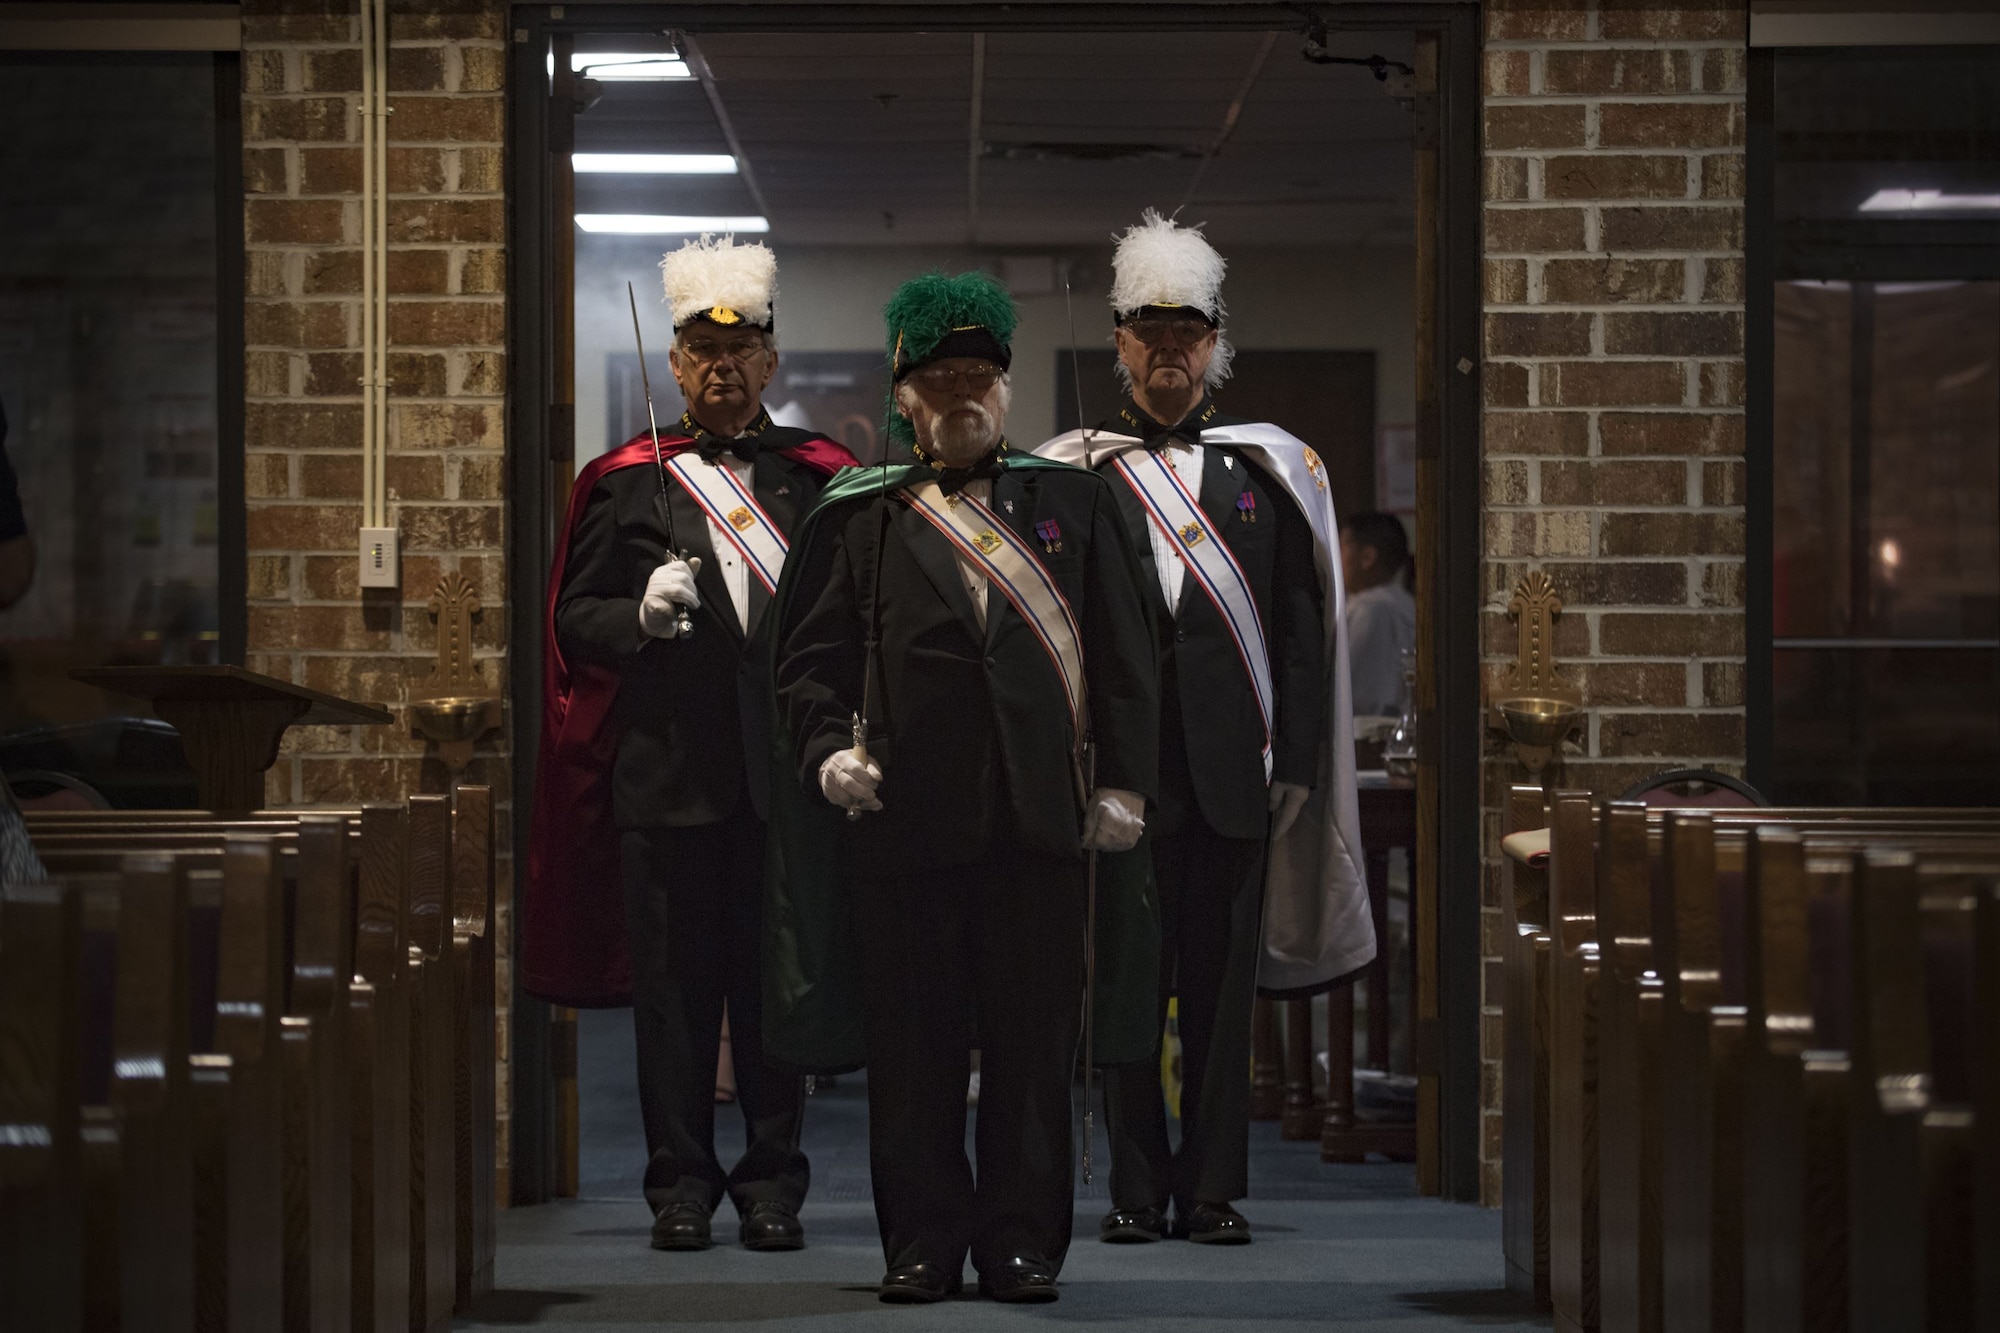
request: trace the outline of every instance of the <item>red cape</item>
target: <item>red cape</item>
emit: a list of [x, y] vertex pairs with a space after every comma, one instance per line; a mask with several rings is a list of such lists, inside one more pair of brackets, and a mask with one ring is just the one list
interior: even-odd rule
[[[613, 819], [612, 772], [618, 738], [610, 722], [619, 684], [617, 671], [588, 663], [567, 663], [556, 641], [555, 614], [571, 539], [597, 482], [612, 471], [656, 463], [652, 435], [643, 434], [587, 464], [575, 481], [550, 571], [544, 624], [543, 705], [521, 916], [516, 929], [518, 983], [528, 994], [555, 1004], [584, 1008], [620, 1007], [630, 1004], [630, 964], [625, 942], [618, 830]], [[857, 461], [839, 444], [817, 435], [775, 452], [828, 475]], [[660, 437], [660, 453], [673, 454], [693, 446], [692, 438]]]

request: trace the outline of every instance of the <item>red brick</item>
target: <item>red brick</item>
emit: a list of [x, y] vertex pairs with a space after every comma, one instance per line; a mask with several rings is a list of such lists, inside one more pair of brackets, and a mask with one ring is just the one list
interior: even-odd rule
[[1700, 74], [1702, 91], [1712, 93], [1742, 93], [1746, 88], [1744, 49], [1703, 50], [1700, 54]]
[[505, 341], [505, 309], [499, 302], [400, 301], [389, 304], [389, 335], [392, 344], [432, 346], [499, 345]]
[[246, 194], [282, 194], [289, 188], [285, 149], [275, 148], [247, 148], [243, 154], [243, 169], [244, 187]]
[[336, 303], [304, 303], [253, 301], [245, 304], [245, 340], [247, 345], [298, 348], [337, 347], [348, 343], [346, 307]]
[[[363, 657], [316, 654], [306, 659], [305, 679], [301, 682], [308, 687], [355, 700], [397, 701], [403, 698], [410, 670], [424, 665], [411, 659], [391, 657]], [[347, 559], [346, 564], [351, 566], [356, 562]]]
[[1745, 404], [1746, 376], [1744, 363], [1740, 361], [1705, 363], [1700, 368], [1700, 400], [1703, 406], [1726, 407], [1740, 407]]
[[1739, 304], [1745, 300], [1744, 261], [1740, 258], [1711, 258], [1705, 260], [1701, 299], [1706, 303]]
[[1692, 102], [1612, 103], [1601, 105], [1598, 144], [1605, 148], [1714, 148], [1742, 143], [1742, 109], [1739, 103]]
[[444, 92], [444, 48], [434, 46], [396, 45], [391, 47], [388, 85], [391, 92]]
[[412, 40], [431, 39], [459, 40], [500, 39], [506, 35], [506, 9], [479, 0], [461, 4], [445, 3], [441, 0], [431, 0], [422, 11], [397, 17], [397, 31]]
[[244, 275], [246, 295], [253, 298], [288, 296], [286, 272], [287, 254], [277, 251], [249, 249], [244, 256]]
[[468, 242], [492, 244], [504, 240], [506, 227], [505, 200], [498, 198], [460, 199], [390, 200], [388, 221], [391, 242], [406, 243]]
[[1744, 565], [1739, 561], [1717, 561], [1703, 564], [1698, 599], [1703, 606], [1740, 609], [1746, 605], [1746, 573]]
[[[330, 295], [359, 294], [362, 280], [362, 251], [354, 249], [311, 252], [305, 255], [303, 263], [303, 292], [308, 295]], [[329, 309], [344, 309], [343, 305], [329, 305]]]
[[1484, 209], [1485, 253], [1575, 251], [1585, 249], [1585, 212], [1579, 208], [1490, 208]]
[[446, 460], [456, 471], [457, 479], [456, 498], [463, 500], [498, 500], [503, 497], [505, 481], [503, 459], [497, 455], [455, 455]]
[[251, 551], [284, 551], [327, 550], [357, 553], [361, 510], [358, 505], [260, 504], [247, 509], [247, 549]]
[[1743, 350], [1743, 319], [1738, 312], [1637, 312], [1606, 314], [1604, 351], [1611, 355], [1700, 356], [1740, 355]]
[[458, 280], [458, 292], [465, 294], [487, 294], [504, 292], [506, 283], [505, 252], [499, 249], [473, 249], [464, 252]]
[[1489, 363], [1483, 368], [1482, 383], [1485, 404], [1489, 407], [1525, 407], [1530, 405], [1529, 394], [1530, 371], [1527, 366], [1516, 363]]
[[1580, 148], [1585, 144], [1585, 108], [1581, 105], [1519, 105], [1497, 104], [1488, 107], [1483, 118], [1485, 145], [1488, 150]]
[[405, 504], [399, 514], [406, 548], [412, 551], [451, 551], [482, 547], [497, 548], [502, 542], [502, 509], [494, 505], [425, 506]]
[[360, 381], [362, 352], [317, 352], [308, 355], [304, 394], [309, 397], [359, 397], [361, 392]]
[[1715, 708], [1742, 707], [1745, 701], [1744, 668], [1741, 663], [1727, 662], [1703, 662], [1702, 667], [1702, 701], [1706, 706]]
[[395, 405], [392, 410], [392, 439], [398, 449], [434, 449], [498, 447], [504, 430], [503, 409], [498, 405], [412, 403]]
[[289, 456], [280, 453], [248, 452], [245, 457], [245, 495], [253, 499], [276, 499], [289, 498], [290, 480]]
[[1483, 164], [1483, 197], [1489, 201], [1520, 201], [1528, 198], [1528, 164], [1526, 158], [1510, 157], [1486, 157]]
[[504, 100], [496, 96], [425, 96], [401, 95], [390, 98], [394, 140], [405, 143], [500, 142], [504, 131]]
[[500, 396], [506, 393], [506, 358], [504, 353], [496, 351], [470, 351], [458, 355], [459, 378], [447, 391], [456, 396]]
[[300, 13], [249, 12], [243, 15], [243, 45], [247, 48], [274, 43], [329, 42], [358, 41], [355, 19], [351, 16], [326, 13], [319, 9]]
[[1488, 456], [1514, 454], [1585, 456], [1589, 450], [1589, 422], [1586, 414], [1579, 412], [1532, 412], [1486, 412], [1483, 419], [1484, 451]]
[[461, 194], [500, 193], [504, 188], [504, 158], [502, 150], [496, 147], [466, 147], [453, 150], [457, 154], [458, 172], [456, 191]]
[[1575, 362], [1546, 363], [1539, 367], [1540, 383], [1539, 401], [1544, 405], [1578, 407], [1672, 405], [1685, 401], [1685, 376], [1679, 363], [1670, 362]]
[[1702, 488], [1701, 503], [1708, 506], [1733, 506], [1745, 503], [1745, 469], [1742, 460], [1725, 460], [1702, 463]]
[[[1512, 659], [1518, 655], [1519, 626], [1501, 611], [1482, 612], [1482, 651], [1487, 655]], [[1590, 629], [1587, 619], [1581, 615], [1562, 615], [1555, 621], [1553, 651], [1558, 659], [1574, 659], [1591, 654]]]
[[342, 757], [338, 758], [303, 758], [298, 761], [303, 799], [307, 804], [344, 805], [392, 799], [417, 790], [418, 763], [407, 759]]
[[1729, 4], [1710, 9], [1667, 8], [1657, 0], [1606, 0], [1601, 13], [1599, 34], [1603, 40], [1640, 40], [1747, 41], [1747, 4]]
[[1548, 460], [1541, 467], [1541, 503], [1556, 506], [1680, 505], [1686, 503], [1687, 465], [1677, 460]]
[[1688, 195], [1687, 159], [1676, 155], [1600, 155], [1551, 157], [1544, 166], [1544, 197], [1553, 200], [1569, 199], [1682, 198]]
[[1527, 52], [1518, 50], [1492, 50], [1485, 53], [1484, 72], [1484, 93], [1485, 97], [1522, 96], [1530, 92], [1531, 55]]
[[461, 68], [460, 77], [456, 91], [467, 93], [478, 92], [497, 92], [505, 88], [506, 64], [506, 49], [497, 47], [463, 46], [459, 49]]
[[302, 560], [303, 594], [304, 599], [326, 601], [359, 601], [360, 595], [357, 561], [352, 554], [304, 556]]
[[388, 252], [388, 286], [391, 293], [397, 295], [449, 295], [450, 252], [442, 249], [393, 249]]
[[288, 598], [291, 594], [291, 557], [284, 555], [249, 557], [246, 562], [247, 576], [247, 597], [252, 600], [268, 600]]
[[359, 47], [336, 49], [308, 50], [303, 53], [303, 89], [309, 92], [359, 92], [362, 88], [362, 71]]
[[1493, 305], [1522, 304], [1527, 301], [1527, 264], [1525, 260], [1513, 259], [1486, 259], [1484, 263], [1484, 285], [1486, 302]]
[[285, 91], [285, 52], [271, 49], [243, 51], [241, 57], [242, 82], [241, 91], [245, 94], [280, 93]]
[[1488, 41], [1580, 40], [1588, 36], [1588, 12], [1583, 5], [1556, 3], [1530, 7], [1503, 3], [1487, 6], [1485, 13]]
[[1528, 357], [1564, 356], [1587, 356], [1591, 354], [1591, 327], [1595, 316], [1579, 312], [1536, 313], [1508, 312], [1488, 314], [1485, 318], [1485, 352], [1487, 356]]
[[1741, 455], [1744, 445], [1744, 417], [1736, 414], [1704, 413], [1606, 413], [1600, 418], [1599, 427], [1602, 450], [1605, 455]]
[[[448, 188], [446, 165], [446, 150], [438, 147], [393, 145], [390, 149], [387, 164], [387, 181], [390, 194], [435, 194]], [[397, 233], [396, 216], [398, 207], [422, 207], [422, 205], [404, 205], [392, 200], [390, 208], [390, 233], [392, 241], [402, 239]]]
[[1599, 554], [1606, 557], [1670, 555], [1742, 555], [1744, 551], [1744, 527], [1742, 511], [1693, 511], [1658, 510], [1652, 511], [1606, 513], [1600, 518]]
[[245, 439], [247, 448], [295, 450], [304, 449], [358, 449], [361, 437], [362, 414], [359, 404], [260, 401], [247, 403], [245, 413]]
[[1704, 757], [1720, 754], [1741, 756], [1744, 749], [1744, 719], [1742, 713], [1638, 712], [1604, 712], [1599, 715], [1598, 736], [1599, 752], [1606, 757], [1649, 756], [1677, 756]]
[[1692, 61], [1689, 51], [1673, 49], [1558, 49], [1543, 52], [1543, 93], [1549, 95], [1663, 95], [1690, 91], [1693, 86]]
[[1656, 707], [1681, 703], [1686, 694], [1686, 666], [1678, 662], [1592, 662], [1568, 664], [1568, 670], [1582, 687], [1586, 698], [1596, 707]]
[[1742, 656], [1744, 621], [1740, 613], [1662, 612], [1605, 612], [1598, 617], [1599, 652], [1607, 656], [1657, 657]]
[[362, 188], [362, 150], [358, 147], [340, 146], [334, 147], [304, 148], [300, 150], [301, 176], [301, 193], [308, 195], [330, 195], [359, 194]]
[[1701, 162], [1701, 194], [1704, 199], [1742, 200], [1746, 194], [1745, 157], [1738, 152], [1706, 155]]
[[1486, 554], [1497, 557], [1583, 557], [1591, 555], [1591, 515], [1587, 511], [1540, 508], [1526, 511], [1490, 510], [1485, 514]]
[[251, 198], [245, 201], [245, 240], [251, 244], [337, 244], [345, 240], [345, 204], [340, 200]]
[[291, 353], [284, 351], [263, 351], [253, 350], [245, 353], [245, 393], [247, 397], [285, 397], [290, 391]]
[[1736, 205], [1606, 207], [1600, 214], [1601, 244], [1608, 251], [1706, 251], [1741, 252], [1744, 241], [1742, 209]]
[[1489, 460], [1483, 464], [1485, 479], [1483, 490], [1484, 501], [1488, 506], [1511, 505], [1524, 505], [1528, 503], [1529, 477], [1527, 462], [1520, 460]]
[[1605, 258], [1601, 259], [1550, 259], [1543, 268], [1543, 301], [1552, 304], [1609, 304], [1625, 302], [1652, 304], [1678, 302], [1684, 296], [1686, 281], [1684, 261], [1676, 258]]
[[273, 143], [337, 142], [349, 139], [349, 102], [344, 97], [292, 99], [245, 99], [243, 136], [246, 144]]

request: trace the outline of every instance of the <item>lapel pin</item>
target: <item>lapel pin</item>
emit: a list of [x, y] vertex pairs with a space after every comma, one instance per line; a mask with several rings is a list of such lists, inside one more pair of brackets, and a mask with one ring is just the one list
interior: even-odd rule
[[1233, 470], [1234, 464], [1233, 457], [1225, 453], [1222, 460], [1226, 470]]
[[1015, 512], [1015, 501], [1011, 499], [1003, 501], [1006, 511], [1011, 514]]
[[790, 494], [790, 489], [789, 485], [781, 485], [773, 492], [778, 496], [785, 496]]

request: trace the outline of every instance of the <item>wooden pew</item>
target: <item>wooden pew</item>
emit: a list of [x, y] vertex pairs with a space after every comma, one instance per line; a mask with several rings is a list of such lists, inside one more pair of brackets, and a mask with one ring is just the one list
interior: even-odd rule
[[407, 813], [401, 806], [370, 806], [361, 812], [362, 845], [355, 939], [355, 981], [348, 992], [351, 1141], [352, 1236], [351, 1241], [353, 1328], [358, 1333], [408, 1333], [410, 1322], [410, 1099], [411, 1095], [409, 963], [407, 937]]
[[1598, 900], [1602, 945], [1598, 1062], [1599, 1319], [1606, 1333], [1658, 1333], [1662, 1321], [1661, 1149], [1664, 1126], [1660, 1073], [1666, 991], [1653, 923], [1656, 876], [1648, 858], [1647, 808], [1634, 802], [1612, 802], [1604, 807], [1599, 820], [1603, 853], [1598, 860]]
[[1597, 1115], [1598, 995], [1601, 955], [1597, 938], [1595, 849], [1589, 796], [1579, 792], [1557, 792], [1552, 805], [1549, 873], [1551, 932], [1550, 966], [1549, 1219], [1549, 1287], [1556, 1330], [1566, 1333], [1598, 1327], [1598, 1268]]
[[0, 886], [0, 1127], [0, 1250], [0, 1308], [24, 1328], [68, 1329], [82, 1327], [84, 1230], [78, 1067], [82, 1045], [81, 894], [60, 883]]
[[455, 1269], [456, 1309], [463, 1311], [492, 1290], [496, 1240], [495, 1228], [497, 1151], [496, 1004], [492, 795], [489, 786], [465, 785], [456, 790], [452, 824], [452, 945], [456, 982], [461, 1001], [454, 1083], [454, 1142], [456, 1146]]
[[[1509, 859], [1503, 864], [1503, 1144], [1503, 1245], [1508, 1289], [1531, 1299], [1537, 1309], [1549, 1309], [1549, 992], [1550, 948], [1548, 872]], [[1548, 826], [1542, 788], [1524, 785], [1511, 788], [1503, 826], [1507, 834]]]
[[456, 1293], [456, 1145], [454, 1141], [458, 1023], [453, 931], [450, 798], [427, 794], [408, 801], [408, 936], [407, 977], [410, 1025], [409, 1262], [410, 1330], [420, 1333], [448, 1326]]

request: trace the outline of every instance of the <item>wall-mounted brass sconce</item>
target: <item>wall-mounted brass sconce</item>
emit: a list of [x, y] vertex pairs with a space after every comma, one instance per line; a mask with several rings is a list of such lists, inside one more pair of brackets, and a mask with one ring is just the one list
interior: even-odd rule
[[477, 593], [459, 572], [453, 571], [443, 577], [427, 606], [437, 622], [437, 658], [430, 676], [413, 688], [409, 709], [412, 732], [436, 743], [441, 757], [454, 774], [464, 770], [479, 736], [502, 725], [502, 702], [498, 694], [488, 691], [472, 660], [471, 617], [481, 609]]
[[1513, 743], [1517, 757], [1531, 774], [1539, 775], [1583, 717], [1580, 691], [1562, 679], [1556, 669], [1553, 652], [1553, 626], [1562, 604], [1546, 571], [1532, 570], [1517, 584], [1507, 610], [1518, 626], [1517, 660], [1511, 664], [1492, 704], [1496, 725], [1505, 730]]

